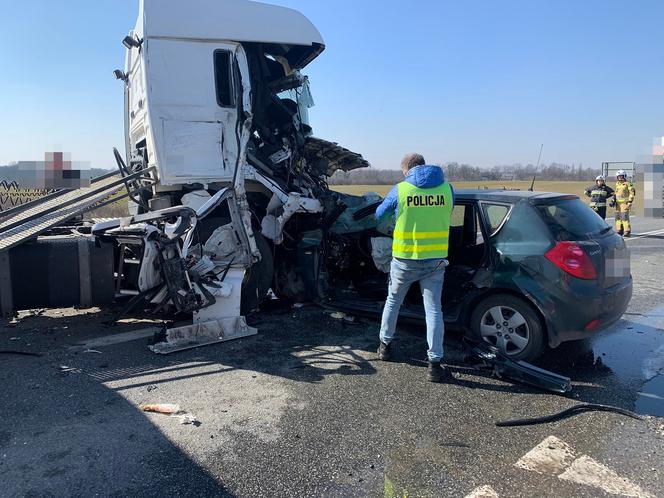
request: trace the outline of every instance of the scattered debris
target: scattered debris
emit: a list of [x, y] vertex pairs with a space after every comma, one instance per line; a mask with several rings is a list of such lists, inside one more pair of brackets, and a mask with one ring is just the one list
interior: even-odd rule
[[196, 428], [203, 424], [191, 414], [182, 410], [178, 404], [173, 404], [165, 403], [163, 404], [141, 404], [139, 407], [142, 411], [147, 412], [158, 413], [170, 416], [179, 420], [179, 423], [183, 425], [194, 425]]
[[523, 361], [515, 361], [496, 348], [486, 343], [476, 342], [464, 337], [464, 341], [472, 344], [470, 354], [466, 355], [465, 360], [480, 368], [485, 367], [491, 368], [494, 376], [500, 379], [504, 378], [546, 390], [563, 394], [572, 391], [571, 378], [545, 370]]
[[102, 352], [98, 350], [91, 349], [87, 349], [82, 352], [84, 353], [91, 353], [102, 354]]
[[183, 413], [181, 414], [175, 414], [171, 416], [179, 419], [179, 423], [182, 425], [195, 425], [193, 426], [198, 427], [203, 424], [199, 421], [192, 415], [188, 413]]
[[151, 412], [164, 414], [171, 415], [180, 412], [180, 406], [176, 404], [143, 404], [138, 407], [145, 412]]
[[331, 317], [335, 319], [342, 320], [346, 317], [346, 314], [342, 312], [334, 312], [330, 314]]
[[60, 373], [81, 373], [81, 372], [80, 368], [63, 365], [62, 365], [58, 368], [60, 368]]

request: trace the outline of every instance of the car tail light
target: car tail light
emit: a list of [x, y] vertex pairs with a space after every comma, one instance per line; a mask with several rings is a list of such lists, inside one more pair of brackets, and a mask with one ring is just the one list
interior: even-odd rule
[[594, 330], [600, 326], [601, 324], [601, 320], [597, 319], [595, 319], [586, 324], [585, 329], [586, 331], [590, 331]]
[[554, 247], [545, 253], [546, 258], [558, 267], [567, 273], [577, 278], [589, 280], [597, 278], [597, 272], [591, 260], [584, 250], [577, 244], [571, 241], [562, 241], [557, 243]]

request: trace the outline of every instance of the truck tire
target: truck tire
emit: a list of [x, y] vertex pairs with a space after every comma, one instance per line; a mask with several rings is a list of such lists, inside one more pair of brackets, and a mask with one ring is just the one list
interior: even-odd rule
[[470, 321], [470, 337], [478, 341], [483, 341], [497, 347], [514, 360], [533, 361], [543, 353], [545, 342], [545, 331], [540, 317], [530, 304], [518, 297], [507, 294], [496, 294], [483, 299], [473, 310]]
[[258, 232], [254, 230], [254, 237], [259, 250], [261, 254], [261, 260], [257, 262], [248, 269], [242, 286], [241, 297], [241, 313], [245, 315], [257, 310], [260, 306], [268, 297], [268, 293], [272, 283], [274, 271], [272, 250], [270, 245], [265, 238]]

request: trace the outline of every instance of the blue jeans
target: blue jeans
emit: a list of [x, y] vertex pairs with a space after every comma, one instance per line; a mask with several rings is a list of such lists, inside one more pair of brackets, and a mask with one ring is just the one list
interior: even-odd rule
[[428, 348], [428, 360], [433, 361], [441, 361], [443, 357], [443, 348], [444, 328], [441, 299], [444, 280], [445, 269], [448, 264], [447, 260], [443, 259], [411, 260], [392, 258], [389, 280], [388, 293], [382, 316], [380, 334], [380, 341], [388, 345], [394, 338], [400, 307], [412, 283], [419, 282], [422, 294], [426, 318]]

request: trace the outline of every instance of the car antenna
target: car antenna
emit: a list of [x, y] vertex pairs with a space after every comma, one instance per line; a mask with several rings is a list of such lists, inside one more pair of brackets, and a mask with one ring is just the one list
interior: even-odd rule
[[534, 191], [534, 186], [537, 172], [540, 162], [543, 148], [543, 144], [541, 144], [538, 159], [533, 178], [530, 188], [527, 190], [531, 191]]

